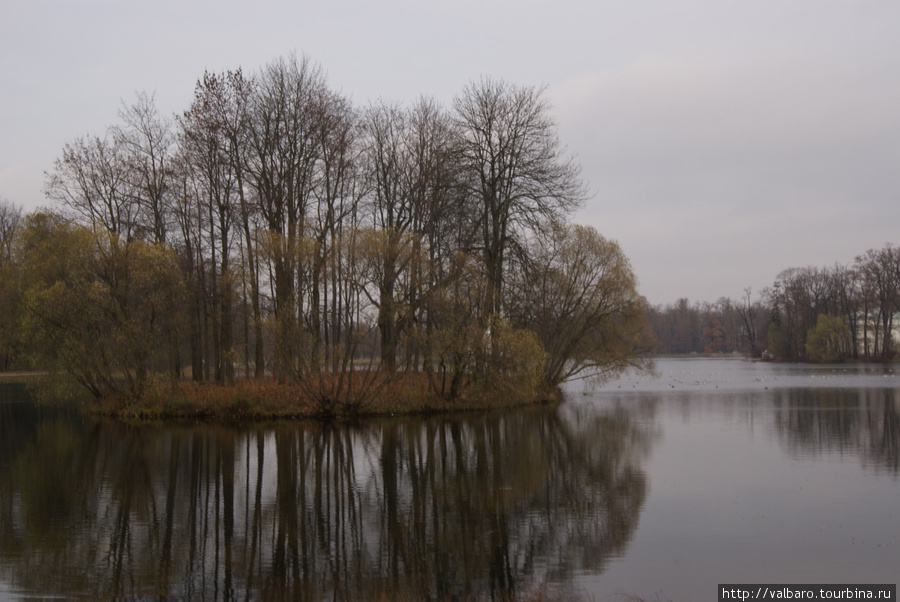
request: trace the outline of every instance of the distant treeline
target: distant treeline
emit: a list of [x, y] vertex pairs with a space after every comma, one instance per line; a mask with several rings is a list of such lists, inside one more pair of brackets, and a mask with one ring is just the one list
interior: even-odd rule
[[648, 316], [659, 353], [672, 354], [713, 353], [745, 353], [753, 356], [790, 361], [842, 361], [848, 359], [872, 361], [889, 361], [895, 357], [897, 347], [895, 318], [900, 310], [900, 249], [888, 243], [883, 248], [867, 250], [850, 265], [836, 265], [830, 268], [811, 267], [787, 269], [778, 274], [772, 286], [760, 291], [755, 297], [749, 288], [741, 299], [720, 298], [716, 303], [692, 303], [687, 299], [680, 299], [674, 305], [650, 307]]
[[473, 391], [533, 390], [538, 383], [552, 386], [577, 374], [614, 372], [636, 362], [647, 341], [642, 301], [629, 262], [616, 243], [568, 219], [586, 197], [579, 166], [563, 153], [543, 90], [487, 79], [466, 86], [448, 110], [425, 98], [407, 106], [380, 101], [360, 108], [329, 87], [321, 69], [307, 57], [275, 60], [250, 77], [239, 71], [205, 75], [197, 82], [191, 106], [172, 119], [160, 115], [150, 94], [122, 106], [118, 122], [100, 136], [86, 136], [67, 143], [45, 178], [45, 193], [55, 206], [23, 217], [12, 203], [0, 203], [0, 365], [66, 371], [99, 399], [115, 398], [128, 405], [154, 384], [191, 379], [229, 385], [239, 378], [270, 378], [296, 387], [324, 413], [361, 406], [399, 373], [423, 373], [433, 395], [449, 400]]

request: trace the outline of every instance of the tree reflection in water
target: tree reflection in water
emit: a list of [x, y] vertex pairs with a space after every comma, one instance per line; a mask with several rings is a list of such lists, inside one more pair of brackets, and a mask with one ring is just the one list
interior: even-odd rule
[[520, 591], [547, 584], [564, 593], [579, 571], [601, 572], [609, 559], [621, 554], [635, 531], [646, 494], [646, 479], [642, 467], [652, 440], [645, 426], [624, 411], [569, 407], [533, 409], [500, 415], [383, 420], [362, 425], [289, 423], [243, 428], [205, 425], [162, 428], [86, 420], [20, 404], [0, 404], [0, 579], [24, 595], [115, 596], [356, 600], [403, 594], [416, 599], [450, 598]]
[[791, 452], [800, 455], [831, 453], [835, 452], [858, 455], [864, 465], [876, 471], [886, 471], [893, 474], [900, 474], [900, 399], [898, 389], [886, 388], [880, 389], [868, 388], [864, 389], [786, 389], [775, 394], [775, 406], [782, 411], [775, 413], [775, 430]]

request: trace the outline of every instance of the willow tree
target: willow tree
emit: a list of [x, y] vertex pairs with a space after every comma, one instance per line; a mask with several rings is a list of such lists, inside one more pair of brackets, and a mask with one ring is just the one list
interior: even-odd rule
[[[119, 113], [119, 123], [108, 128], [103, 136], [81, 137], [65, 145], [52, 170], [45, 174], [44, 190], [47, 197], [61, 203], [68, 218], [90, 229], [97, 235], [111, 234], [122, 245], [127, 246], [137, 241], [151, 242], [162, 245], [167, 243], [167, 225], [170, 218], [173, 199], [173, 165], [175, 142], [170, 120], [160, 115], [151, 94], [140, 93], [132, 105], [123, 105]], [[166, 322], [168, 364], [173, 378], [181, 376], [178, 325], [177, 317], [170, 314], [160, 318]]]
[[533, 240], [529, 247], [529, 261], [513, 274], [509, 304], [514, 323], [535, 331], [545, 351], [544, 379], [547, 384], [557, 385], [568, 379], [584, 376], [606, 379], [631, 366], [647, 368], [650, 342], [644, 311], [645, 302], [636, 289], [636, 279], [629, 261], [616, 242], [602, 237], [592, 226], [562, 225], [554, 228], [550, 234]]
[[50, 214], [34, 214], [29, 216], [21, 234], [20, 244], [24, 313], [22, 326], [36, 368], [66, 371], [98, 399], [110, 398], [125, 405], [138, 400], [151, 383], [164, 357], [159, 351], [165, 349], [162, 317], [177, 310], [181, 283], [173, 251], [163, 245], [135, 241], [127, 242], [112, 232], [92, 230]]
[[810, 360], [816, 362], [833, 362], [842, 361], [851, 354], [852, 342], [849, 329], [844, 322], [842, 316], [832, 316], [825, 314], [819, 314], [815, 328], [809, 329], [805, 346], [807, 354]]

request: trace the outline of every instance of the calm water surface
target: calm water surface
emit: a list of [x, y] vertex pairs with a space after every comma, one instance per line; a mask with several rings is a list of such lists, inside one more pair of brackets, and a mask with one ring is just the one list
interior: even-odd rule
[[50, 597], [355, 600], [403, 593], [412, 599], [485, 597], [544, 588], [562, 596], [579, 592], [599, 601], [635, 594], [648, 599], [713, 600], [717, 582], [896, 583], [900, 574], [900, 383], [891, 366], [808, 366], [697, 359], [658, 361], [658, 378], [628, 376], [598, 389], [570, 384], [564, 405], [503, 414], [382, 420], [349, 426], [293, 423], [236, 427], [185, 424], [158, 426], [91, 420], [15, 401], [16, 393], [0, 395], [0, 599]]

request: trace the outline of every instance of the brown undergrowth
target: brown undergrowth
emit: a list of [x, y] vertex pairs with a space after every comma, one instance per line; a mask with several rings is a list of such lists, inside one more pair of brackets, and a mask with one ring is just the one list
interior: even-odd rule
[[401, 373], [393, 377], [376, 391], [372, 392], [363, 403], [344, 404], [339, 400], [325, 410], [307, 386], [279, 383], [273, 379], [239, 379], [232, 385], [183, 381], [155, 385], [139, 400], [125, 404], [115, 399], [100, 400], [88, 407], [96, 413], [131, 418], [162, 419], [194, 418], [229, 421], [312, 418], [333, 418], [344, 419], [403, 414], [423, 414], [468, 411], [481, 411], [557, 402], [559, 398], [558, 390], [547, 388], [517, 390], [514, 383], [492, 382], [490, 387], [469, 386], [458, 398], [448, 399], [433, 392], [425, 373]]

